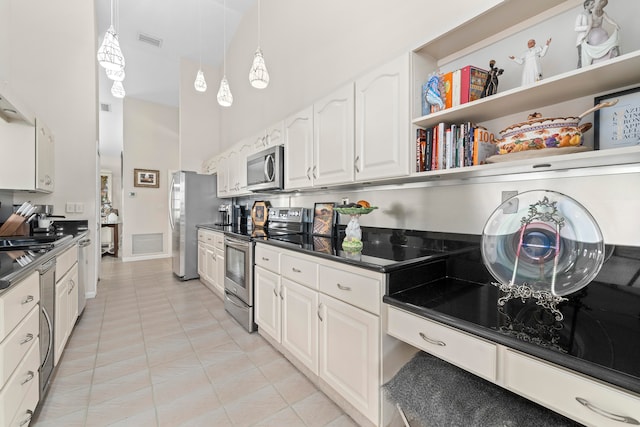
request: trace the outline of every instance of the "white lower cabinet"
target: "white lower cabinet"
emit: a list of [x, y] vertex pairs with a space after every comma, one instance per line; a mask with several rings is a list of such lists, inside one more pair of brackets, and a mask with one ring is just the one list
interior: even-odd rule
[[55, 302], [54, 343], [54, 365], [57, 365], [72, 331], [78, 316], [78, 291], [77, 287], [78, 279], [77, 263], [72, 266], [70, 270], [59, 279], [56, 284]]
[[380, 361], [379, 350], [380, 336], [379, 317], [326, 295], [320, 293], [319, 326], [319, 341], [320, 357], [319, 376], [338, 392], [373, 423], [378, 423], [380, 378], [379, 371]]
[[204, 229], [198, 229], [198, 273], [203, 284], [220, 296], [224, 295], [224, 237], [223, 233]]
[[625, 392], [570, 371], [520, 353], [512, 350], [506, 350], [503, 359], [504, 379], [505, 387], [525, 397], [586, 425], [599, 427], [629, 425], [638, 425], [640, 421], [640, 397]]
[[[258, 243], [256, 247], [255, 288], [256, 297], [255, 310], [259, 333], [268, 338], [288, 357], [298, 365], [305, 367], [312, 381], [328, 386], [343, 398], [351, 406], [346, 411], [357, 411], [358, 416], [376, 425], [380, 424], [380, 388], [381, 384], [380, 365], [380, 296], [384, 283], [381, 274]], [[365, 290], [374, 296], [364, 295]], [[372, 304], [372, 299], [376, 299], [378, 304]]]
[[314, 374], [318, 375], [318, 292], [283, 277], [281, 281], [282, 303], [282, 345], [286, 349]]

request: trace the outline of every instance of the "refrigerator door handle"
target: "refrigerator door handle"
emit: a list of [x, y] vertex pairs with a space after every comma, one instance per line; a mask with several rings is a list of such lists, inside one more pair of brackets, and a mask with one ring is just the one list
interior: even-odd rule
[[169, 195], [170, 202], [169, 211], [169, 217], [171, 228], [173, 231], [175, 228], [175, 222], [173, 216], [173, 210], [175, 199], [175, 191], [174, 187], [175, 183], [175, 177], [176, 176], [172, 175], [170, 184], [169, 189], [170, 194]]

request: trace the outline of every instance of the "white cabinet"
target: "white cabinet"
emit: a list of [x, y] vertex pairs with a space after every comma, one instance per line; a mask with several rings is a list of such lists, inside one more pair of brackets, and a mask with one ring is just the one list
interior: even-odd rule
[[217, 164], [217, 196], [221, 198], [226, 197], [229, 192], [229, 180], [228, 173], [229, 165], [228, 154], [225, 153], [219, 156]]
[[313, 152], [314, 148], [313, 139], [313, 107], [310, 106], [286, 119], [284, 127], [285, 163], [285, 183], [284, 185], [286, 189], [297, 189], [313, 187]]
[[249, 141], [242, 141], [227, 152], [218, 160], [217, 173], [217, 189], [218, 197], [233, 197], [251, 194], [247, 189], [246, 159], [250, 152], [252, 147]]
[[249, 140], [251, 147], [250, 155], [256, 153], [268, 148], [284, 144], [284, 121], [278, 121], [278, 122], [268, 127], [251, 138]]
[[[78, 314], [78, 290], [77, 286], [78, 280], [77, 262], [56, 282], [55, 303], [54, 342], [54, 365], [57, 365], [63, 352], [75, 324]], [[74, 251], [77, 251], [77, 247], [73, 246]]]
[[224, 233], [200, 228], [198, 231], [198, 272], [202, 283], [221, 297], [224, 292]]
[[322, 186], [334, 184], [348, 183], [353, 181], [354, 175], [354, 84], [350, 83], [318, 101], [313, 105], [314, 149], [314, 161], [312, 172], [315, 186]]
[[317, 375], [318, 369], [318, 292], [314, 290], [285, 278], [281, 278], [282, 306], [282, 345], [300, 362], [312, 372]]
[[39, 302], [40, 298], [39, 287], [39, 272], [34, 272], [26, 278], [0, 293], [0, 425], [18, 425], [12, 420], [29, 420], [39, 400], [39, 380], [38, 371], [40, 364], [39, 328]]
[[53, 136], [44, 123], [36, 119], [34, 125], [27, 122], [6, 122], [0, 119], [0, 150], [5, 153], [12, 153], [0, 157], [0, 184], [2, 189], [13, 190], [26, 190], [44, 192], [52, 192], [54, 188], [54, 140]]
[[405, 54], [357, 79], [355, 83], [355, 181], [367, 181], [409, 175], [411, 138], [409, 138], [410, 118], [409, 56]]
[[266, 334], [278, 343], [281, 343], [281, 333], [282, 329], [281, 314], [281, 305], [280, 277], [278, 273], [270, 271], [256, 264], [254, 271], [255, 299], [255, 321], [258, 326], [261, 335]]

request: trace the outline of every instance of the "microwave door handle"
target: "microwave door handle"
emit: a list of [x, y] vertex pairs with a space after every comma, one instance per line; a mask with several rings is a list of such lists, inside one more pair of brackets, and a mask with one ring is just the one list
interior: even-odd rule
[[274, 182], [275, 176], [275, 160], [273, 155], [268, 155], [265, 160], [264, 167], [264, 174], [267, 179], [267, 182]]

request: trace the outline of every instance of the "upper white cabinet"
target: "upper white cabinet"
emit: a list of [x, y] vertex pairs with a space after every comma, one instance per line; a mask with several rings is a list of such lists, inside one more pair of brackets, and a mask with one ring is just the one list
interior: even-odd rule
[[284, 144], [284, 121], [278, 121], [278, 122], [268, 127], [250, 139], [251, 149], [250, 154], [256, 153], [268, 148]]
[[21, 190], [47, 192], [52, 192], [54, 188], [54, 140], [53, 136], [44, 123], [37, 119], [34, 124], [23, 121], [9, 122], [0, 119], [0, 148], [4, 154], [0, 159], [0, 185], [7, 190]]
[[364, 181], [409, 175], [410, 155], [410, 140], [409, 135], [410, 117], [409, 56], [406, 54], [380, 67], [356, 80], [355, 87], [355, 181]]
[[306, 188], [313, 186], [313, 175], [312, 177], [314, 144], [313, 143], [313, 107], [310, 106], [285, 120], [284, 125], [285, 165], [285, 189], [291, 189]]

